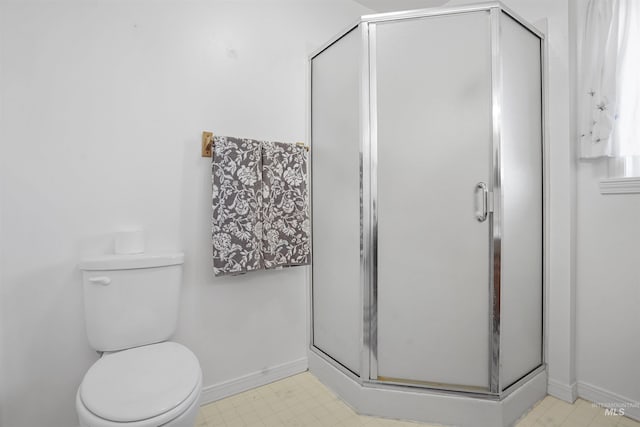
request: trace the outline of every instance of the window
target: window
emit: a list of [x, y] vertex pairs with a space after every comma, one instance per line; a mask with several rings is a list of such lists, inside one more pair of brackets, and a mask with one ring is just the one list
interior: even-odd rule
[[640, 177], [640, 53], [640, 0], [589, 0], [581, 54], [582, 58], [579, 73], [579, 131], [580, 157], [585, 158], [609, 157], [610, 176], [621, 177]]

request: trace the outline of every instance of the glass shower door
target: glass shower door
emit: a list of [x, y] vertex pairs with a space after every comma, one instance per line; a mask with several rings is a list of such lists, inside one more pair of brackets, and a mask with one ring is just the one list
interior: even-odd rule
[[360, 110], [359, 86], [360, 72], [360, 32], [355, 28], [313, 58], [312, 63], [312, 180], [313, 213], [312, 238], [313, 251], [312, 278], [313, 329], [312, 342], [316, 348], [354, 373], [358, 373], [360, 366], [360, 347], [362, 324], [362, 304], [360, 286], [360, 142], [359, 118]]
[[374, 281], [377, 309], [372, 330], [377, 330], [377, 342], [373, 345], [370, 374], [373, 380], [485, 391], [489, 388], [490, 286], [491, 179], [492, 173], [491, 48], [489, 12], [481, 11], [370, 24], [371, 46], [371, 95], [378, 111], [372, 111], [373, 130], [378, 133], [372, 144], [372, 185], [374, 204], [374, 225], [377, 212], [377, 277]]
[[543, 276], [543, 212], [541, 68], [541, 40], [509, 16], [501, 14], [501, 42], [503, 75], [502, 92], [502, 125], [501, 129], [503, 216], [502, 225], [501, 320], [500, 343], [501, 365], [500, 382], [502, 391], [542, 364]]

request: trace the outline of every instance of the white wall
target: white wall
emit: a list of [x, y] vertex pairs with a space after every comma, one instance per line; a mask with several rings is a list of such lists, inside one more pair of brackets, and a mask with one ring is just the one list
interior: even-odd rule
[[[525, 19], [545, 32], [548, 46], [548, 93], [547, 106], [548, 110], [546, 158], [547, 196], [546, 201], [548, 212], [546, 254], [545, 258], [547, 274], [546, 279], [546, 358], [549, 376], [549, 393], [567, 400], [575, 399], [575, 273], [575, 185], [575, 151], [571, 142], [570, 109], [571, 91], [569, 61], [569, 0], [503, 0], [503, 3]], [[447, 4], [472, 3], [464, 0], [454, 0]]]
[[[599, 191], [599, 181], [608, 175], [606, 160], [601, 160], [580, 161], [578, 165], [577, 278], [577, 363], [578, 393], [582, 396], [603, 403], [626, 401], [640, 402], [640, 339], [640, 249], [640, 195], [602, 195]], [[575, 30], [579, 45], [583, 34], [587, 0], [575, 0], [577, 21]], [[629, 414], [640, 420], [640, 407], [626, 409]]]
[[[640, 339], [640, 248], [640, 195], [602, 195], [599, 191], [599, 180], [607, 175], [606, 163], [602, 161], [587, 161], [579, 163], [578, 174], [578, 233], [577, 344], [577, 373], [580, 391], [590, 386], [640, 403]], [[636, 416], [640, 418], [640, 410], [636, 410]]]
[[257, 372], [268, 375], [272, 367], [301, 360], [306, 354], [306, 309], [305, 268], [255, 273], [239, 277], [213, 279], [210, 258], [210, 160], [199, 157], [200, 131], [297, 142], [305, 139], [307, 54], [354, 20], [364, 9], [352, 2], [319, 0], [153, 1], [3, 1], [0, 6], [1, 76], [0, 169], [0, 271], [3, 389], [2, 427], [76, 426], [74, 395], [84, 373], [98, 356], [89, 348], [85, 334], [78, 259], [112, 251], [111, 233], [121, 227], [141, 226], [148, 232], [147, 250], [185, 250], [186, 257], [180, 326], [175, 339], [192, 348], [202, 363], [205, 387]]

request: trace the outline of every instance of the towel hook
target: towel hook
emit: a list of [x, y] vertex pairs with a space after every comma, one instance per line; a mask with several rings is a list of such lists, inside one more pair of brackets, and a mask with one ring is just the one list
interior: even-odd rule
[[208, 131], [203, 131], [202, 134], [202, 157], [212, 157], [213, 139], [213, 133]]

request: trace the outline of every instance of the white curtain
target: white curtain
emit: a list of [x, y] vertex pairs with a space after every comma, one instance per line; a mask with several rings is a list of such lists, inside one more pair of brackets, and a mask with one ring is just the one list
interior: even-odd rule
[[589, 0], [582, 48], [582, 60], [579, 72], [579, 134], [580, 154], [582, 158], [640, 156], [640, 0]]

